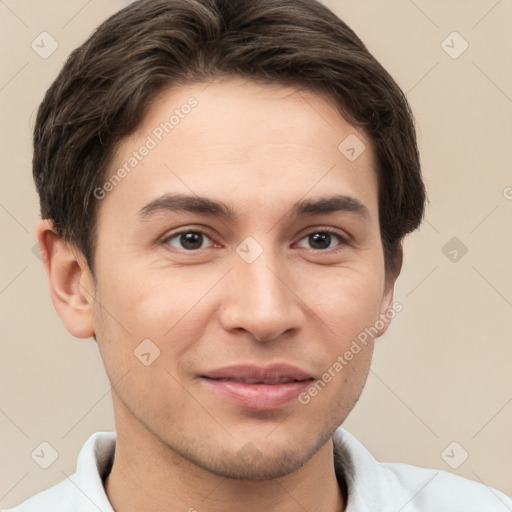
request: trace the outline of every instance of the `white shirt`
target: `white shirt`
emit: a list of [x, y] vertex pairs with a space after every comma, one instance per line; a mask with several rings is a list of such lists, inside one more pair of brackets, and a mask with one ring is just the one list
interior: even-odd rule
[[[403, 463], [379, 463], [355, 437], [340, 427], [333, 436], [335, 451], [335, 466], [338, 480], [343, 473], [348, 490], [347, 512], [512, 512], [512, 499], [500, 491], [442, 470], [421, 468]], [[97, 432], [86, 441], [78, 457], [77, 471], [68, 478], [50, 488], [35, 495], [20, 505], [5, 512], [114, 512], [103, 488], [103, 481], [111, 469], [115, 448], [116, 436], [114, 432]]]

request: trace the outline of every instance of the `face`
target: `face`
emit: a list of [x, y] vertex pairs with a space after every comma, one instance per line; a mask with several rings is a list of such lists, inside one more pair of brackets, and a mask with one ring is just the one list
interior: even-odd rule
[[[112, 385], [118, 431], [140, 428], [157, 443], [204, 469], [226, 477], [265, 479], [284, 475], [305, 464], [328, 440], [356, 403], [367, 377], [373, 346], [370, 336], [348, 362], [344, 355], [363, 331], [374, 325], [391, 304], [391, 287], [386, 287], [378, 215], [378, 194], [374, 155], [369, 140], [341, 117], [331, 103], [314, 93], [230, 78], [166, 91], [154, 101], [138, 131], [121, 144], [110, 170], [111, 180], [96, 194], [99, 198], [95, 269], [94, 332]], [[349, 136], [355, 151], [339, 146]], [[247, 465], [247, 454], [258, 463]]]

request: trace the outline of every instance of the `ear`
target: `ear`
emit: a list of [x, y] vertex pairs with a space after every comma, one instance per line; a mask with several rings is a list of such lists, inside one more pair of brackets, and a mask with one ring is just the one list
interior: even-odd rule
[[85, 259], [78, 250], [59, 236], [53, 226], [52, 222], [48, 220], [41, 220], [37, 227], [37, 236], [45, 268], [49, 281], [51, 296], [55, 309], [69, 332], [74, 336], [80, 338], [88, 338], [94, 336], [93, 320], [94, 282]]
[[379, 326], [377, 337], [378, 337], [385, 333], [392, 320], [403, 307], [399, 302], [394, 303], [394, 286], [402, 268], [403, 258], [403, 253], [402, 240], [396, 246], [395, 258], [393, 262], [393, 267], [388, 270], [385, 279], [385, 287], [383, 296], [380, 307]]

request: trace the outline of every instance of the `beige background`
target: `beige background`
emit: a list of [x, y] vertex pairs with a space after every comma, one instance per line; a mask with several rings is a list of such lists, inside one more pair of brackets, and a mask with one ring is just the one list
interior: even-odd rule
[[[511, 0], [445, 1], [419, 0], [369, 1], [325, 1], [353, 28], [406, 92], [418, 121], [423, 164], [431, 202], [424, 226], [407, 241], [405, 264], [395, 295], [404, 307], [385, 336], [378, 341], [373, 367], [363, 396], [345, 425], [382, 461], [398, 461], [447, 470], [461, 462], [465, 451], [470, 455], [454, 472], [512, 494], [512, 272], [512, 235], [509, 223], [512, 215], [512, 4]], [[0, 303], [2, 319], [0, 422], [1, 441], [0, 502], [6, 508], [72, 474], [80, 447], [93, 431], [114, 429], [109, 386], [94, 342], [74, 339], [63, 327], [51, 303], [42, 264], [33, 252], [38, 206], [31, 175], [30, 132], [36, 107], [70, 51], [84, 40], [99, 22], [128, 2], [124, 1], [77, 0], [57, 1], [1, 0], [0, 5], [1, 71], [0, 81], [1, 129], [1, 165], [0, 219], [2, 234], [0, 276]], [[41, 469], [30, 456], [43, 440], [53, 445], [59, 457], [48, 469]], [[44, 60], [30, 46], [42, 31], [49, 31], [60, 47]], [[455, 30], [470, 46], [455, 60], [443, 49], [442, 42]], [[456, 263], [443, 254], [443, 247], [454, 236], [469, 249]], [[452, 35], [443, 45], [453, 54], [462, 48], [463, 41]]]

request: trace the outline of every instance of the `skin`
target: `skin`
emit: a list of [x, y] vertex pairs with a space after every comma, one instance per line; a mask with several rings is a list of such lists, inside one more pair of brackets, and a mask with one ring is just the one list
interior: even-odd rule
[[[199, 104], [98, 203], [98, 224], [94, 279], [80, 252], [60, 239], [47, 219], [40, 222], [38, 236], [46, 261], [53, 302], [67, 329], [80, 339], [95, 335], [112, 388], [117, 436], [115, 462], [104, 487], [115, 511], [155, 510], [236, 511], [242, 504], [246, 511], [343, 511], [347, 503], [334, 474], [332, 434], [354, 406], [367, 379], [373, 347], [372, 339], [307, 406], [295, 400], [276, 410], [257, 411], [232, 404], [206, 386], [199, 374], [231, 364], [290, 363], [318, 378], [346, 351], [359, 333], [376, 322], [392, 304], [394, 283], [400, 269], [385, 275], [378, 215], [378, 192], [373, 149], [369, 140], [343, 118], [328, 99], [307, 91], [231, 78], [167, 90], [156, 98], [136, 132], [121, 143], [110, 171], [114, 173], [147, 139], [154, 129], [193, 95]], [[139, 211], [164, 192], [197, 195], [228, 203], [239, 217], [229, 220], [202, 213], [157, 211], [141, 221]], [[367, 215], [345, 210], [293, 218], [288, 213], [297, 200], [328, 197], [334, 194], [347, 195], [365, 205]], [[355, 161], [349, 161], [337, 148], [347, 135], [355, 133], [367, 148]], [[161, 354], [147, 367], [133, 353], [143, 339], [151, 339]], [[235, 250], [250, 235], [264, 251], [253, 263], [247, 263]], [[205, 233], [199, 249], [188, 250], [179, 236], [169, 237], [183, 231]], [[334, 235], [319, 249], [309, 235], [334, 229], [343, 239]], [[238, 452], [250, 442], [258, 457], [249, 465]]]

